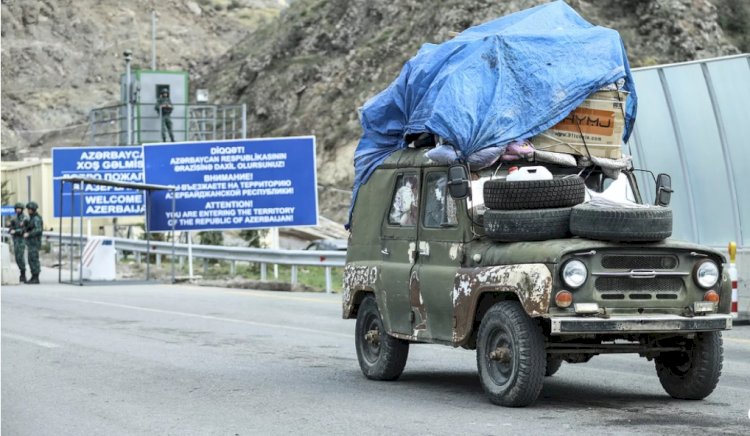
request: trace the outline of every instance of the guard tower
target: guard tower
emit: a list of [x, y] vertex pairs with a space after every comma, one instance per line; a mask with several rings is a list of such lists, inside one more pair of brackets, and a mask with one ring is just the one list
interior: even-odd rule
[[[173, 130], [175, 141], [188, 141], [188, 122], [189, 84], [188, 73], [183, 71], [170, 71], [133, 69], [131, 76], [131, 88], [133, 92], [133, 121], [134, 143], [145, 143], [162, 142], [161, 123], [160, 115], [156, 108], [157, 99], [163, 90], [168, 90], [173, 109], [170, 116], [173, 124]], [[127, 104], [127, 97], [126, 74], [121, 74], [121, 101], [123, 105]], [[121, 131], [127, 132], [127, 114], [122, 112]], [[120, 143], [125, 143], [126, 139], [121, 137]]]
[[[131, 73], [131, 94], [129, 100], [127, 93], [127, 69], [120, 79], [120, 102], [116, 104], [92, 109], [89, 113], [89, 123], [86, 134], [90, 146], [135, 145], [145, 143], [162, 142], [161, 128], [162, 122], [156, 104], [160, 92], [166, 88], [169, 92], [173, 110], [171, 114], [172, 128], [175, 141], [202, 141], [247, 138], [247, 109], [245, 103], [225, 104], [209, 104], [206, 90], [197, 90], [195, 102], [191, 103], [189, 97], [189, 83], [188, 74], [183, 71], [172, 71], [133, 69]], [[127, 129], [129, 117], [131, 121], [131, 130]], [[129, 110], [133, 116], [128, 117]]]

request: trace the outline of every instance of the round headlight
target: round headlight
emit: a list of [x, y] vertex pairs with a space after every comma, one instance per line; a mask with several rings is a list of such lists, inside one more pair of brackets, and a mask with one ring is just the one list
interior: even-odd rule
[[695, 270], [694, 279], [699, 286], [703, 288], [710, 288], [717, 284], [720, 278], [719, 269], [716, 263], [710, 260], [706, 260], [698, 264]]
[[579, 260], [574, 260], [567, 261], [562, 270], [562, 279], [567, 286], [573, 288], [577, 288], [583, 285], [587, 278], [587, 269], [584, 263]]

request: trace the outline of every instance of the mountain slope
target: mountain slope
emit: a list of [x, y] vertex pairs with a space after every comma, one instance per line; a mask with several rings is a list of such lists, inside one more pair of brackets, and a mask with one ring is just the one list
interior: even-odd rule
[[[473, 1], [361, 0], [297, 0], [274, 22], [249, 35], [215, 62], [200, 71], [198, 81], [226, 102], [246, 102], [248, 107], [250, 136], [270, 136], [316, 134], [318, 141], [319, 179], [324, 186], [350, 187], [353, 179], [352, 157], [360, 132], [356, 108], [389, 84], [398, 74], [404, 62], [414, 55], [422, 43], [445, 41], [458, 31], [512, 12], [546, 2], [541, 0], [499, 2], [484, 0]], [[709, 0], [575, 0], [568, 3], [593, 23], [615, 28], [621, 32], [633, 66], [689, 60], [735, 53], [736, 49], [726, 41], [718, 24], [716, 7]], [[326, 188], [320, 193], [324, 214], [339, 220], [345, 219], [349, 198], [346, 192]]]
[[[2, 0], [2, 146], [4, 158], [36, 155], [36, 151], [27, 147], [52, 130], [85, 122], [88, 111], [92, 108], [116, 103], [119, 99], [119, 76], [125, 70], [121, 54], [126, 48], [134, 52], [133, 66], [149, 68], [151, 56], [151, 10], [155, 9], [158, 17], [157, 47], [159, 68], [193, 70], [227, 50], [259, 24], [274, 19], [287, 4], [286, 0], [214, 0], [192, 1], [162, 0], [134, 0], [125, 2], [113, 0], [66, 0], [20, 1]], [[56, 138], [64, 145], [81, 145], [81, 131], [66, 136], [63, 130]]]

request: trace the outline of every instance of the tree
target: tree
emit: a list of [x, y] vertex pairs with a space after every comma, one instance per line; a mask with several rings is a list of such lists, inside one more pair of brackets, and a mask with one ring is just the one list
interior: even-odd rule
[[8, 185], [9, 181], [5, 180], [1, 182], [0, 190], [1, 192], [1, 199], [2, 205], [10, 205], [12, 200], [11, 200], [15, 193], [9, 189]]

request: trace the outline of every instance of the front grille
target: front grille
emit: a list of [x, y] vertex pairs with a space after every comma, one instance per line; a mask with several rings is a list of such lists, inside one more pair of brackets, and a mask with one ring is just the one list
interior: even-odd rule
[[656, 293], [673, 292], [680, 292], [683, 282], [681, 278], [675, 277], [661, 277], [645, 279], [625, 277], [598, 277], [595, 282], [596, 289], [600, 292], [652, 292]]
[[664, 269], [668, 270], [677, 268], [678, 262], [678, 258], [673, 255], [604, 255], [601, 262], [604, 268], [613, 269], [622, 269], [626, 270], [641, 269], [657, 270]]

